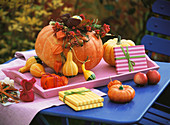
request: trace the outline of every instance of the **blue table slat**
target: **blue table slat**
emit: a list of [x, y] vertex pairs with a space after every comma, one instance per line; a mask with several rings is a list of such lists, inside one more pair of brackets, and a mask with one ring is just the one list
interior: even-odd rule
[[146, 119], [144, 119], [144, 118], [137, 123], [140, 125], [161, 125], [150, 120]]
[[154, 36], [148, 35], [146, 35], [142, 38], [141, 43], [141, 44], [145, 45], [145, 49], [155, 52], [166, 55], [170, 56], [170, 48], [169, 50], [170, 44], [170, 40], [165, 39]]
[[149, 119], [154, 122], [160, 124], [167, 125], [169, 122], [169, 120], [163, 118], [156, 115], [149, 113], [145, 113], [147, 114], [143, 117]]
[[150, 108], [148, 111], [148, 112], [163, 118], [169, 120], [170, 120], [170, 114], [167, 113], [160, 110], [154, 108]]
[[[153, 107], [164, 112], [170, 113], [170, 105], [169, 104], [165, 105], [160, 103], [156, 101], [152, 107]], [[169, 95], [170, 91], [168, 91], [168, 95], [165, 97], [169, 97]], [[167, 92], [165, 93], [164, 91], [164, 95], [167, 94]]]
[[170, 1], [164, 0], [158, 0], [155, 2], [154, 3], [152, 6], [152, 11], [156, 13], [168, 16], [170, 16], [170, 6], [169, 8], [170, 4]]
[[163, 19], [161, 18], [151, 17], [147, 22], [147, 30], [149, 30], [149, 31], [158, 33], [170, 36], [170, 21], [168, 20]]

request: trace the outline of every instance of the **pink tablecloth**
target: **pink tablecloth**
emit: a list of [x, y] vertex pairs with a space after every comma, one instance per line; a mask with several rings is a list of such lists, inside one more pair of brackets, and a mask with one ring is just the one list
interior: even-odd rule
[[[32, 102], [22, 102], [15, 104], [14, 104], [7, 106], [0, 105], [0, 125], [29, 125], [30, 123], [34, 117], [40, 110], [51, 107], [52, 106], [58, 106], [64, 104], [63, 102], [59, 100], [58, 96], [56, 97], [45, 99], [36, 94], [35, 95], [35, 100]], [[22, 58], [23, 59], [19, 59], [19, 58], [7, 64], [4, 64], [0, 65], [0, 80], [4, 79], [6, 77], [1, 70], [1, 69], [13, 66], [17, 66], [22, 65], [26, 63], [26, 60], [22, 60], [25, 59], [27, 59], [32, 56], [35, 55], [35, 51], [28, 51], [30, 52], [26, 54], [26, 58], [24, 54], [23, 56], [22, 56], [22, 52], [18, 52], [21, 53], [18, 55], [21, 55], [16, 57], [22, 57]], [[106, 95], [106, 94], [100, 91], [95, 89], [91, 89], [92, 91], [100, 96], [102, 96]], [[21, 87], [19, 84], [15, 83], [15, 87], [19, 89]], [[25, 54], [25, 52], [23, 53]]]
[[32, 50], [28, 51], [17, 51], [14, 56], [17, 58], [24, 59], [22, 60], [26, 60], [30, 57], [33, 56], [37, 55], [36, 54], [35, 50]]

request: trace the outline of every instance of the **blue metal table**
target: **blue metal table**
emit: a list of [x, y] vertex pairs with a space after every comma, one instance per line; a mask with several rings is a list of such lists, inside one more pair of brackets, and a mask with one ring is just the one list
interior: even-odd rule
[[[104, 106], [100, 108], [91, 109], [77, 112], [72, 109], [66, 105], [59, 106], [57, 107], [53, 107], [40, 111], [36, 117], [38, 117], [38, 119], [41, 119], [41, 123], [48, 124], [48, 122], [45, 118], [44, 116], [59, 117], [63, 118], [65, 119], [64, 124], [69, 124], [69, 119], [77, 119], [99, 123], [116, 124], [130, 124], [134, 123], [139, 124], [170, 124], [170, 117], [169, 113], [170, 113], [169, 103], [166, 105], [160, 103], [155, 101], [160, 95], [164, 90], [167, 87], [169, 90], [170, 76], [170, 63], [156, 62], [160, 67], [160, 69], [158, 70], [161, 75], [161, 79], [158, 85], [149, 85], [144, 87], [140, 87], [140, 88], [136, 86], [133, 80], [123, 82], [123, 84], [127, 84], [132, 86], [135, 89], [136, 93], [135, 97], [130, 103], [122, 104], [111, 102], [107, 96], [104, 97]], [[106, 86], [102, 86], [104, 87], [100, 87], [96, 88], [98, 89], [106, 93], [107, 93], [108, 90]], [[170, 99], [169, 98], [166, 94], [167, 99], [168, 100]], [[166, 93], [170, 91], [166, 90]]]

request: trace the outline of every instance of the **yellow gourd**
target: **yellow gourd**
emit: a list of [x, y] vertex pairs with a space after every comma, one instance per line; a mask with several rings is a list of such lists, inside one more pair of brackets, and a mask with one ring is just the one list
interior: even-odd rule
[[29, 58], [28, 59], [26, 62], [25, 66], [20, 68], [19, 71], [19, 72], [23, 73], [29, 71], [32, 64], [37, 63], [42, 63], [42, 62], [39, 58], [38, 56], [33, 56]]
[[86, 81], [93, 80], [96, 78], [95, 74], [91, 71], [90, 70], [86, 70], [85, 67], [85, 63], [82, 64], [82, 69], [84, 76], [84, 77]]
[[35, 77], [42, 77], [43, 74], [46, 74], [45, 71], [44, 67], [42, 67], [44, 66], [38, 63], [35, 63], [31, 65], [30, 69], [30, 73]]
[[62, 69], [64, 76], [71, 77], [76, 76], [78, 73], [78, 68], [77, 64], [73, 61], [73, 55], [70, 49], [69, 52], [67, 54], [67, 59], [63, 67], [63, 71]]
[[121, 38], [119, 35], [118, 38], [110, 39], [105, 43], [104, 42], [103, 49], [104, 47], [104, 52], [103, 59], [104, 59], [106, 63], [110, 64], [111, 66], [115, 66], [115, 62], [114, 49], [112, 48], [123, 46], [121, 47], [128, 46], [135, 46], [135, 43], [133, 41], [124, 39], [121, 40]]

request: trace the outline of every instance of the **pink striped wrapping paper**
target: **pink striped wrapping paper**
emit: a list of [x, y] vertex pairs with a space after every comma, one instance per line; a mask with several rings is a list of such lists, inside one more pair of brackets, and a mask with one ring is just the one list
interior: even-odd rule
[[[133, 67], [134, 71], [145, 69], [147, 68], [147, 64], [146, 57], [141, 57], [131, 58], [134, 56], [141, 56], [146, 55], [145, 52], [145, 50], [144, 45], [138, 45], [136, 46], [128, 46], [128, 51], [130, 58], [130, 60], [134, 62], [136, 64]], [[126, 59], [116, 59], [116, 58], [125, 57], [125, 56], [121, 48], [122, 47], [115, 47], [114, 50], [115, 55], [116, 68], [117, 74], [125, 73], [126, 72], [130, 72], [129, 69], [128, 59], [124, 58]], [[126, 54], [127, 52], [127, 51], [126, 47], [123, 47], [123, 48], [125, 52]]]

